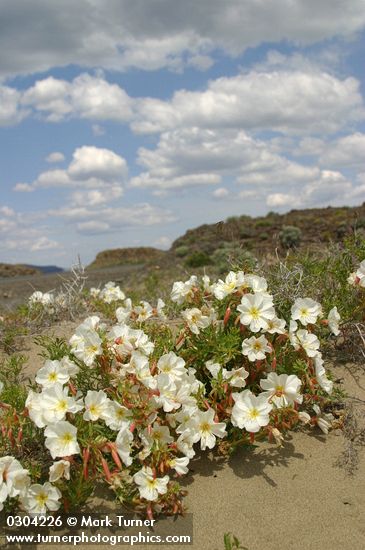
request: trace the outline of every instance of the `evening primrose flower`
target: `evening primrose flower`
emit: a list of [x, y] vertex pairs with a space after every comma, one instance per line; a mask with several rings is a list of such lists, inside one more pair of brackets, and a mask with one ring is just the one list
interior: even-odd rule
[[339, 314], [336, 306], [330, 310], [330, 311], [327, 318], [329, 328], [332, 334], [336, 336], [340, 333], [339, 327], [339, 323], [341, 319], [340, 314]]
[[169, 428], [166, 426], [162, 426], [156, 422], [155, 422], [149, 431], [146, 428], [141, 434], [141, 439], [143, 444], [147, 449], [151, 449], [154, 444], [157, 449], [161, 450], [164, 447], [173, 441], [173, 437], [171, 436]]
[[44, 409], [42, 404], [41, 395], [40, 393], [37, 393], [32, 390], [29, 390], [25, 405], [28, 411], [29, 417], [35, 424], [39, 428], [45, 427], [47, 423], [44, 417]]
[[187, 309], [182, 312], [182, 316], [191, 331], [192, 332], [197, 335], [200, 334], [200, 330], [208, 327], [211, 321], [210, 317], [204, 315], [200, 309], [196, 308]]
[[220, 371], [221, 372], [222, 380], [223, 382], [227, 382], [233, 387], [244, 387], [246, 384], [245, 379], [250, 375], [243, 366], [237, 369], [228, 370], [220, 365], [219, 363], [213, 363], [213, 361], [207, 361], [205, 364], [207, 368], [214, 378], [217, 379]]
[[115, 401], [109, 400], [106, 410], [103, 412], [102, 416], [107, 426], [114, 430], [119, 430], [125, 425], [129, 426], [131, 417], [133, 412], [129, 410]]
[[44, 433], [46, 438], [45, 443], [46, 448], [50, 451], [52, 458], [67, 456], [80, 453], [80, 449], [76, 438], [77, 432], [77, 428], [67, 421], [61, 421], [47, 426]]
[[128, 467], [133, 463], [133, 459], [130, 455], [131, 449], [131, 445], [133, 441], [134, 437], [130, 430], [128, 425], [125, 424], [119, 431], [115, 442], [117, 451], [123, 463]]
[[223, 300], [227, 296], [235, 292], [239, 288], [244, 286], [245, 277], [243, 271], [237, 272], [230, 271], [226, 277], [224, 281], [220, 279], [218, 281], [213, 287], [213, 292], [215, 297], [219, 300]]
[[52, 387], [44, 389], [39, 398], [43, 414], [43, 418], [46, 423], [54, 423], [58, 421], [63, 420], [68, 412], [76, 413], [83, 409], [83, 405], [76, 401], [74, 397], [70, 396], [68, 387], [63, 387], [59, 385], [56, 385]]
[[361, 287], [364, 287], [365, 285], [365, 260], [363, 260], [360, 264], [356, 272], [355, 273], [356, 279]]
[[186, 457], [174, 458], [170, 459], [167, 461], [167, 465], [171, 468], [175, 470], [179, 475], [184, 475], [188, 473], [189, 471], [188, 467], [187, 467], [190, 461], [189, 457], [184, 456]]
[[171, 293], [171, 300], [179, 305], [180, 305], [186, 301], [190, 301], [194, 294], [194, 290], [198, 285], [198, 281], [196, 276], [192, 275], [186, 282], [178, 281], [174, 282]]
[[273, 406], [264, 395], [255, 396], [250, 390], [244, 390], [242, 393], [232, 393], [235, 403], [232, 409], [231, 421], [233, 426], [236, 426], [242, 429], [244, 428], [251, 433], [256, 433], [264, 426], [268, 425], [270, 419], [269, 414], [273, 407]]
[[267, 340], [263, 334], [258, 338], [254, 336], [243, 340], [242, 345], [242, 354], [248, 357], [248, 360], [252, 362], [265, 359], [266, 353], [270, 353], [271, 349]]
[[52, 466], [50, 466], [49, 471], [49, 481], [52, 483], [57, 481], [62, 478], [67, 479], [65, 480], [70, 480], [70, 462], [67, 460], [61, 460], [54, 462]]
[[124, 302], [124, 306], [121, 306], [117, 308], [115, 313], [118, 321], [118, 323], [125, 323], [130, 319], [133, 309], [132, 302], [130, 298], [127, 298]]
[[316, 378], [319, 385], [329, 394], [331, 394], [333, 389], [333, 382], [327, 378], [323, 360], [321, 354], [314, 357], [314, 362]]
[[159, 494], [165, 494], [167, 491], [167, 487], [169, 480], [169, 476], [165, 476], [161, 478], [154, 477], [153, 472], [151, 468], [145, 466], [133, 476], [134, 481], [138, 486], [139, 492], [141, 497], [145, 499], [150, 501], [154, 501], [158, 499]]
[[203, 451], [207, 448], [212, 449], [216, 443], [216, 437], [222, 438], [227, 435], [226, 428], [226, 424], [222, 422], [214, 422], [215, 412], [212, 408], [206, 411], [196, 411], [190, 422], [186, 424], [187, 429], [193, 436], [195, 443], [200, 441], [200, 446]]
[[276, 373], [272, 372], [268, 374], [266, 379], [260, 379], [260, 386], [264, 391], [261, 395], [265, 396], [268, 401], [274, 404], [277, 408], [286, 407], [295, 403], [302, 403], [303, 397], [299, 392], [301, 381], [297, 376], [283, 374], [279, 375]]
[[91, 391], [89, 390], [85, 398], [85, 411], [83, 415], [84, 420], [89, 421], [96, 421], [100, 418], [103, 418], [104, 414], [106, 414], [109, 406], [109, 401], [110, 401], [105, 392], [101, 390], [97, 391]]
[[320, 343], [316, 335], [311, 333], [304, 329], [299, 329], [295, 334], [297, 341], [297, 345], [303, 348], [306, 353], [309, 357], [315, 357], [319, 353], [319, 349]]
[[275, 316], [274, 318], [267, 321], [268, 325], [268, 326], [266, 330], [269, 334], [284, 334], [285, 332], [285, 326], [286, 324], [284, 319], [281, 319]]
[[315, 324], [319, 316], [322, 315], [322, 309], [320, 304], [310, 298], [297, 298], [291, 309], [291, 313], [293, 320], [299, 320], [304, 327], [308, 324]]
[[81, 360], [88, 366], [93, 366], [94, 361], [97, 356], [102, 354], [101, 339], [98, 333], [94, 330], [90, 330], [80, 331], [77, 336], [70, 339], [71, 349], [74, 354], [77, 358]]
[[317, 404], [313, 404], [313, 410], [315, 411], [316, 415], [316, 423], [321, 430], [321, 431], [327, 435], [330, 428], [331, 428], [331, 424], [334, 419], [333, 415], [329, 413], [323, 413], [320, 408]]
[[30, 486], [26, 494], [21, 499], [22, 505], [27, 512], [33, 514], [46, 514], [47, 510], [54, 511], [58, 510], [61, 505], [60, 500], [62, 495], [58, 488], [54, 486], [51, 483], [47, 482], [42, 485], [38, 484], [34, 484]]
[[159, 372], [169, 375], [172, 380], [181, 379], [186, 372], [185, 362], [182, 358], [178, 356], [173, 352], [171, 352], [162, 355], [159, 359], [157, 363], [157, 368]]
[[65, 384], [69, 381], [70, 375], [67, 368], [61, 365], [60, 361], [56, 360], [52, 361], [51, 360], [47, 360], [42, 368], [38, 370], [37, 374], [35, 379], [37, 383], [41, 385], [45, 388], [51, 387], [55, 385], [61, 385]]
[[240, 313], [240, 323], [249, 327], [252, 332], [258, 332], [261, 330], [267, 330], [269, 321], [275, 317], [275, 311], [273, 305], [272, 298], [260, 293], [256, 294], [247, 294], [242, 297], [241, 302], [237, 307], [237, 309]]
[[24, 469], [18, 460], [11, 456], [4, 456], [0, 458], [0, 512], [3, 508], [3, 504], [8, 497], [12, 498], [25, 493], [30, 483], [29, 472], [28, 470]]
[[118, 285], [117, 287], [116, 282], [109, 282], [105, 284], [105, 285], [101, 292], [100, 291], [99, 298], [102, 299], [105, 303], [109, 304], [115, 301], [123, 300], [125, 299], [125, 295]]
[[134, 312], [137, 316], [136, 321], [140, 323], [144, 322], [145, 321], [153, 315], [153, 309], [149, 302], [143, 301], [141, 301], [139, 306], [134, 307]]

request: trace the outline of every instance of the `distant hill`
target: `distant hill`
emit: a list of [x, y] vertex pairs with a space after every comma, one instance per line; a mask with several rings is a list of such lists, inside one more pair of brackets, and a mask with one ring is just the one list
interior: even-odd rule
[[25, 263], [26, 267], [33, 268], [40, 272], [45, 274], [52, 273], [59, 273], [64, 272], [64, 269], [54, 265], [39, 266], [35, 265], [26, 264]]
[[230, 217], [215, 224], [206, 224], [190, 230], [173, 242], [169, 254], [181, 259], [188, 265], [206, 265], [219, 259], [220, 255], [232, 249], [253, 253], [256, 257], [274, 253], [276, 249], [284, 251], [287, 247], [283, 238], [283, 232], [287, 234], [293, 231], [289, 228], [295, 228], [298, 236], [297, 248], [316, 249], [321, 248], [331, 242], [339, 242], [347, 235], [351, 234], [354, 230], [365, 233], [365, 203], [357, 207], [333, 207], [299, 210], [294, 210], [282, 215], [271, 211], [266, 216], [254, 218], [246, 215]]
[[0, 278], [8, 278], [20, 276], [30, 276], [42, 273], [37, 269], [35, 267], [18, 264], [10, 264], [0, 263]]
[[166, 254], [164, 251], [150, 247], [137, 247], [133, 248], [125, 248], [106, 250], [98, 253], [95, 259], [88, 267], [90, 269], [96, 269], [128, 264], [136, 264], [150, 262], [158, 262], [164, 258]]

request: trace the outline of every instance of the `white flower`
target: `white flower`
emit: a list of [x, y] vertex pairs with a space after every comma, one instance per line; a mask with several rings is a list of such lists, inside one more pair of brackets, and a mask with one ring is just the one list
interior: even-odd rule
[[0, 395], [2, 393], [4, 386], [3, 382], [0, 381]]
[[169, 353], [162, 355], [159, 359], [157, 363], [157, 368], [160, 373], [164, 373], [168, 375], [172, 380], [181, 379], [187, 371], [184, 360], [176, 355], [174, 352], [169, 352]]
[[25, 404], [26, 408], [27, 408], [30, 419], [35, 423], [37, 427], [42, 428], [46, 426], [46, 421], [44, 417], [44, 409], [42, 405], [41, 395], [40, 393], [36, 393], [30, 390], [27, 397]]
[[299, 320], [304, 327], [308, 324], [314, 324], [322, 313], [322, 309], [320, 304], [310, 298], [298, 298], [293, 305], [291, 309], [291, 312], [293, 320]]
[[254, 293], [262, 293], [267, 295], [267, 291], [268, 285], [266, 279], [263, 277], [251, 274], [247, 274], [245, 279], [248, 286], [252, 289]]
[[101, 390], [97, 391], [91, 391], [89, 390], [85, 398], [85, 411], [83, 415], [84, 420], [89, 421], [96, 421], [100, 418], [103, 418], [107, 413], [110, 401], [105, 392]]
[[203, 275], [202, 278], [203, 289], [206, 293], [210, 293], [213, 291], [214, 287], [211, 283], [209, 276], [205, 275]]
[[131, 448], [131, 444], [133, 440], [133, 435], [130, 430], [128, 425], [124, 425], [120, 431], [119, 431], [115, 442], [117, 451], [120, 457], [123, 462], [127, 467], [131, 465], [134, 459], [130, 456]]
[[223, 381], [226, 381], [233, 387], [243, 388], [246, 384], [245, 380], [250, 374], [242, 367], [236, 369], [228, 370], [224, 368], [219, 364], [208, 360], [205, 364], [207, 368], [214, 378], [217, 379], [220, 371], [221, 373]]
[[329, 328], [336, 337], [339, 333], [339, 322], [341, 319], [340, 314], [339, 314], [336, 306], [330, 310], [330, 311], [327, 318], [328, 320], [328, 324]]
[[311, 420], [311, 416], [306, 412], [305, 411], [301, 411], [298, 413], [298, 417], [299, 421], [303, 423], [304, 424], [309, 424]]
[[168, 466], [176, 471], [179, 475], [183, 475], [187, 474], [189, 470], [187, 466], [190, 460], [188, 457], [182, 457], [178, 458], [173, 458], [168, 460]]
[[319, 349], [320, 343], [316, 335], [313, 334], [304, 329], [300, 329], [295, 334], [297, 341], [298, 345], [302, 347], [305, 351], [308, 357], [315, 357], [319, 353]]
[[58, 488], [54, 487], [51, 483], [47, 482], [42, 485], [38, 484], [34, 484], [30, 486], [25, 496], [21, 498], [22, 504], [28, 513], [37, 514], [46, 514], [47, 510], [54, 511], [58, 510], [61, 504], [60, 501], [62, 495]]
[[100, 337], [96, 331], [91, 329], [85, 329], [77, 332], [70, 340], [71, 349], [74, 354], [77, 358], [81, 360], [88, 366], [92, 366], [96, 357], [97, 356], [102, 354], [102, 348], [101, 346], [102, 342]]
[[251, 433], [256, 433], [264, 426], [268, 425], [270, 419], [269, 414], [272, 409], [273, 405], [269, 403], [265, 396], [261, 395], [257, 396], [253, 395], [250, 390], [245, 390], [241, 393], [232, 393], [235, 403], [232, 409], [232, 418], [231, 416], [232, 425], [240, 428], [244, 428]]
[[128, 369], [128, 372], [132, 373], [136, 376], [137, 380], [147, 387], [147, 388], [154, 389], [156, 388], [156, 379], [152, 376], [149, 363], [149, 359], [143, 354], [138, 351], [132, 352], [132, 354]]
[[222, 422], [214, 422], [215, 412], [212, 408], [206, 411], [196, 411], [191, 420], [186, 424], [187, 431], [192, 434], [195, 442], [200, 441], [200, 446], [203, 451], [207, 448], [212, 449], [215, 445], [216, 441], [216, 437], [222, 438], [226, 436], [226, 424]]
[[140, 436], [143, 444], [148, 450], [152, 448], [153, 445], [155, 445], [156, 449], [160, 450], [167, 445], [172, 442], [173, 442], [173, 438], [170, 433], [168, 426], [162, 426], [156, 422], [155, 422], [150, 430], [145, 429]]
[[61, 366], [66, 369], [70, 377], [74, 376], [78, 373], [80, 369], [79, 368], [74, 362], [70, 360], [68, 356], [64, 356], [60, 361]]
[[334, 418], [332, 414], [327, 414], [322, 412], [319, 406], [315, 404], [314, 406], [313, 404], [313, 410], [315, 411], [316, 415], [316, 422], [318, 426], [322, 431], [324, 433], [327, 435], [329, 430], [331, 427], [331, 422], [332, 422]]
[[364, 287], [365, 285], [365, 260], [363, 260], [360, 264], [355, 274], [358, 281], [358, 284], [362, 287]]
[[129, 425], [132, 412], [125, 407], [114, 401], [109, 400], [107, 407], [102, 416], [107, 426], [114, 430], [120, 430], [125, 425]]
[[101, 291], [101, 289], [100, 288], [92, 287], [91, 287], [89, 291], [90, 295], [94, 298], [97, 298], [99, 295]]
[[279, 318], [275, 316], [274, 318], [267, 321], [268, 325], [268, 327], [265, 331], [271, 334], [284, 334], [285, 332], [285, 324], [286, 326], [285, 320]]
[[118, 286], [113, 282], [108, 282], [101, 291], [99, 295], [99, 298], [103, 300], [104, 302], [109, 304], [115, 301], [123, 300], [125, 299], [125, 295], [119, 286]]
[[61, 384], [62, 385], [67, 383], [70, 377], [67, 367], [61, 365], [60, 361], [56, 360], [52, 361], [47, 359], [44, 366], [39, 370], [35, 379], [37, 383], [41, 385], [46, 388]]
[[140, 323], [145, 321], [153, 315], [153, 309], [151, 305], [147, 302], [145, 301], [141, 301], [139, 306], [134, 307], [134, 312], [137, 316], [136, 321]]
[[125, 323], [129, 320], [132, 313], [133, 308], [131, 299], [127, 298], [124, 302], [124, 306], [120, 306], [116, 311], [116, 317], [119, 323]]
[[66, 460], [55, 461], [54, 463], [49, 469], [49, 481], [53, 483], [57, 481], [63, 477], [67, 480], [70, 480], [70, 462]]
[[157, 317], [161, 319], [161, 320], [165, 320], [167, 317], [164, 311], [165, 305], [166, 305], [164, 301], [163, 300], [159, 298], [157, 302], [156, 311]]
[[182, 312], [182, 316], [186, 322], [189, 328], [193, 333], [198, 335], [201, 329], [207, 328], [211, 322], [210, 317], [204, 315], [200, 309], [196, 308], [187, 309]]
[[258, 332], [261, 330], [267, 330], [269, 321], [275, 317], [275, 311], [271, 297], [259, 293], [257, 294], [247, 294], [242, 297], [241, 304], [237, 305], [237, 309], [240, 313], [240, 320], [241, 324], [248, 326], [252, 332]]
[[286, 407], [295, 403], [302, 403], [303, 397], [299, 392], [301, 381], [297, 376], [283, 374], [279, 375], [276, 373], [272, 372], [268, 374], [266, 379], [260, 379], [260, 386], [264, 391], [261, 395], [265, 396], [265, 398], [279, 408]]
[[158, 494], [165, 494], [167, 491], [167, 485], [169, 481], [169, 476], [165, 476], [161, 478], [154, 477], [152, 469], [149, 467], [144, 467], [133, 476], [134, 481], [138, 486], [139, 492], [141, 497], [145, 499], [150, 501], [154, 501], [158, 499]]
[[263, 334], [258, 338], [254, 336], [250, 338], [243, 340], [242, 345], [242, 354], [248, 357], [248, 360], [252, 362], [257, 360], [261, 360], [265, 359], [266, 355], [265, 354], [271, 352], [271, 348], [268, 344], [268, 341]]
[[324, 362], [321, 355], [319, 353], [318, 355], [314, 357], [314, 362], [316, 378], [319, 385], [329, 394], [331, 394], [333, 389], [333, 382], [327, 378], [326, 373], [324, 366]]
[[77, 432], [77, 428], [75, 427], [67, 421], [60, 421], [60, 422], [47, 426], [44, 433], [46, 437], [45, 444], [46, 448], [50, 451], [52, 458], [67, 456], [80, 453], [80, 449], [76, 437]]
[[192, 432], [188, 430], [184, 430], [178, 438], [176, 442], [177, 448], [180, 452], [190, 459], [194, 457], [196, 453], [193, 447], [195, 442], [195, 438]]
[[25, 493], [30, 483], [29, 471], [23, 468], [21, 464], [13, 456], [4, 456], [0, 458], [0, 512], [3, 508], [3, 503], [8, 497], [12, 498]]
[[198, 286], [197, 277], [193, 275], [188, 281], [184, 282], [180, 281], [174, 282], [173, 287], [171, 293], [171, 300], [179, 305], [181, 305], [184, 301], [188, 301], [192, 298], [194, 294], [194, 289]]
[[352, 286], [356, 286], [358, 282], [358, 280], [357, 276], [355, 272], [354, 272], [350, 274], [347, 279], [348, 284]]
[[67, 412], [76, 413], [82, 410], [83, 406], [74, 399], [74, 397], [69, 396], [67, 387], [63, 387], [59, 385], [56, 385], [52, 387], [44, 389], [42, 393], [39, 397], [39, 403], [43, 414], [43, 418], [47, 424], [56, 422], [64, 419]]
[[236, 273], [231, 270], [226, 277], [224, 281], [220, 279], [218, 281], [213, 287], [213, 292], [215, 297], [219, 300], [223, 300], [227, 296], [235, 292], [240, 288], [244, 286], [245, 281], [245, 277], [242, 271]]

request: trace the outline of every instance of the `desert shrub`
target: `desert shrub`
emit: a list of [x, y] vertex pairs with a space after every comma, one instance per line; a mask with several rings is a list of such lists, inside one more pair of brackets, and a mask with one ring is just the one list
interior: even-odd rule
[[251, 238], [255, 236], [255, 230], [251, 227], [246, 226], [241, 228], [240, 229], [240, 237], [244, 239], [247, 238]]
[[175, 252], [176, 256], [181, 257], [185, 257], [188, 253], [190, 249], [187, 245], [181, 245], [175, 249]]
[[[27, 388], [17, 377], [2, 376], [0, 385], [1, 449], [0, 467], [11, 467], [16, 474], [1, 486], [0, 497], [6, 508], [20, 506], [28, 513], [45, 513], [50, 509], [78, 509], [99, 481], [109, 486], [122, 504], [148, 515], [182, 513], [184, 491], [179, 482], [179, 476], [187, 473], [189, 461], [198, 452], [216, 448], [225, 456], [240, 446], [249, 447], [261, 440], [275, 441], [281, 446], [286, 431], [299, 425], [318, 426], [327, 434], [332, 418], [324, 412], [331, 399], [332, 384], [325, 374], [319, 342], [338, 330], [338, 320], [334, 311], [326, 311], [313, 299], [297, 297], [286, 317], [281, 317], [264, 278], [248, 272], [232, 271], [224, 278], [213, 283], [205, 275], [201, 280], [192, 275], [188, 281], [175, 281], [171, 293], [171, 301], [180, 313], [177, 326], [167, 322], [161, 301], [155, 308], [147, 302], [135, 304], [128, 298], [121, 299], [116, 285], [110, 284], [101, 291], [117, 307], [113, 321], [104, 323], [95, 315], [85, 319], [69, 340], [46, 338], [38, 340], [44, 351], [45, 365], [38, 371], [35, 384]], [[35, 496], [40, 489], [43, 495], [40, 500]], [[22, 393], [16, 399], [14, 391]]]
[[292, 226], [284, 226], [279, 234], [279, 239], [282, 246], [287, 249], [292, 248], [299, 246], [301, 239], [301, 231], [298, 227]]
[[262, 240], [267, 240], [271, 237], [270, 236], [267, 232], [262, 232], [261, 234], [260, 232], [259, 239]]
[[255, 222], [255, 227], [258, 228], [269, 227], [272, 225], [272, 221], [268, 219], [260, 219]]
[[193, 253], [188, 256], [185, 262], [186, 267], [191, 267], [195, 268], [205, 266], [211, 264], [211, 260], [210, 256], [206, 253], [202, 251], [194, 251]]
[[231, 267], [247, 268], [252, 269], [256, 262], [256, 260], [252, 253], [247, 250], [242, 248], [237, 242], [235, 243], [224, 242], [220, 248], [216, 249], [212, 255], [212, 262], [217, 266], [220, 273], [223, 273]]

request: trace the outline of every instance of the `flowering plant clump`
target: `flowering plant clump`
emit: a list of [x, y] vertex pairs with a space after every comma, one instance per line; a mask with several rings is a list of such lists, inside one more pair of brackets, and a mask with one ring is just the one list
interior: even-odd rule
[[[28, 513], [51, 511], [63, 507], [66, 511], [88, 498], [97, 480], [103, 481], [112, 488], [121, 502], [147, 514], [183, 512], [183, 492], [178, 479], [189, 472], [189, 461], [199, 452], [217, 448], [223, 455], [232, 452], [238, 447], [266, 439], [282, 445], [286, 431], [301, 424], [316, 425], [327, 434], [332, 418], [324, 411], [332, 390], [332, 381], [327, 377], [320, 349], [320, 341], [339, 331], [339, 317], [335, 307], [325, 315], [320, 304], [309, 298], [297, 298], [291, 307], [291, 318], [281, 318], [265, 279], [256, 275], [232, 271], [223, 279], [213, 282], [206, 276], [173, 283], [171, 298], [179, 321], [171, 323], [164, 312], [164, 303], [160, 299], [155, 308], [146, 301], [134, 305], [114, 283], [108, 283], [103, 290], [90, 292], [108, 304], [123, 302], [115, 311], [114, 324], [106, 324], [96, 315], [86, 318], [70, 338], [68, 347], [59, 347], [36, 374], [37, 386], [28, 391], [23, 410], [0, 401], [3, 441], [8, 440], [9, 454], [0, 462], [0, 503], [12, 498]], [[24, 468], [18, 461], [27, 429], [45, 449], [42, 468]], [[12, 468], [15, 474], [1, 473]]]

